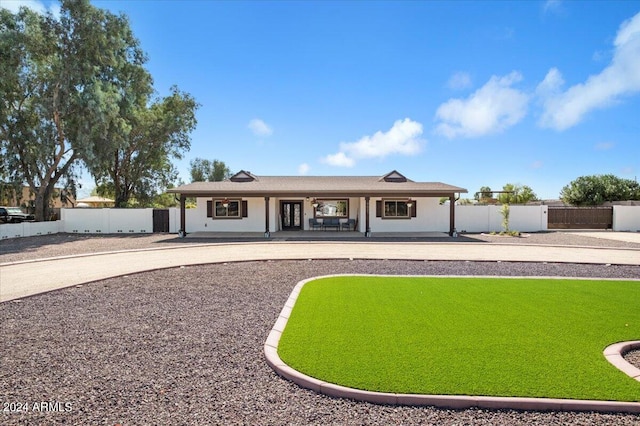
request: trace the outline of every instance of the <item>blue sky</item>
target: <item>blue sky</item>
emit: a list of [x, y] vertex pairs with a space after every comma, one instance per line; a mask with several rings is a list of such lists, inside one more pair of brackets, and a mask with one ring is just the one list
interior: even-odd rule
[[[251, 2], [146, 0], [112, 1], [94, 0], [94, 6], [127, 14], [134, 32], [149, 57], [148, 65], [159, 95], [167, 95], [172, 84], [192, 94], [200, 104], [197, 129], [193, 132], [191, 150], [176, 164], [184, 181], [189, 182], [189, 161], [197, 157], [222, 160], [234, 171], [247, 170], [259, 175], [382, 175], [395, 169], [416, 181], [439, 181], [467, 188], [470, 197], [483, 185], [499, 191], [505, 183], [529, 185], [540, 198], [557, 198], [562, 187], [579, 176], [609, 173], [632, 180], [640, 174], [640, 1], [520, 1], [474, 2], [260, 1]], [[29, 2], [35, 8], [55, 10], [55, 3], [44, 1], [0, 0], [5, 8]]]

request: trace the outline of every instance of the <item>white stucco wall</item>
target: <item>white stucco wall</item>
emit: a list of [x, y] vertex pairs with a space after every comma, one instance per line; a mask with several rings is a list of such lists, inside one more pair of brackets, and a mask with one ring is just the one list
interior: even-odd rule
[[[502, 206], [490, 206], [458, 205], [456, 208], [456, 229], [461, 232], [499, 232], [503, 230], [502, 223], [503, 218], [501, 212]], [[548, 206], [510, 206], [509, 225], [509, 229], [524, 232], [529, 232], [544, 231], [548, 229], [547, 224]]]
[[153, 232], [153, 209], [117, 209], [113, 208], [83, 209], [78, 208], [74, 209], [61, 209], [61, 219], [63, 223], [64, 232], [71, 233], [149, 233]]
[[[376, 217], [376, 201], [382, 200], [382, 198], [371, 198], [370, 203], [370, 225], [372, 233], [381, 232], [449, 232], [449, 205], [439, 205], [439, 198], [414, 198], [417, 210], [417, 217], [408, 219], [395, 219]], [[365, 221], [361, 220], [363, 227]], [[364, 219], [364, 208], [362, 215]], [[362, 202], [364, 205], [364, 198]]]
[[108, 219], [109, 209], [65, 209], [61, 209], [61, 219], [64, 225], [64, 232], [71, 233], [106, 233], [109, 228], [109, 221]]
[[178, 232], [180, 228], [180, 209], [178, 208], [169, 208], [169, 233], [178, 233]]
[[[246, 218], [230, 219], [215, 219], [207, 217], [207, 201], [212, 198], [198, 198], [196, 208], [192, 209], [186, 209], [186, 229], [188, 233], [195, 232], [265, 232], [265, 216], [264, 209], [265, 203], [264, 198], [246, 198], [242, 200], [247, 201], [248, 214]], [[270, 200], [270, 229], [273, 231], [276, 222], [274, 216], [276, 213], [273, 206], [275, 200]]]
[[612, 227], [614, 231], [631, 231], [635, 232], [640, 231], [640, 206], [613, 206], [613, 223]]
[[[539, 206], [510, 206], [510, 210], [509, 225], [510, 229], [522, 232], [531, 232], [544, 231], [548, 230], [548, 206], [543, 205]], [[500, 217], [500, 225], [502, 222], [502, 216], [498, 208], [498, 214]], [[499, 230], [503, 230], [501, 226]]]
[[[150, 233], [153, 228], [153, 209], [61, 209], [61, 221], [36, 223], [6, 224], [0, 225], [0, 239], [65, 232], [72, 233]], [[439, 205], [436, 198], [416, 198], [418, 217], [410, 219], [388, 219], [376, 218], [376, 199], [372, 198], [370, 202], [370, 221], [372, 233], [381, 232], [449, 232], [449, 205]], [[249, 211], [248, 217], [243, 219], [215, 220], [206, 217], [206, 198], [199, 199], [197, 208], [186, 210], [187, 232], [265, 232], [264, 197], [247, 199]], [[500, 206], [460, 206], [456, 207], [455, 227], [458, 231], [475, 232], [502, 231]], [[523, 232], [547, 231], [548, 206], [510, 206], [510, 229]], [[618, 231], [640, 231], [640, 206], [614, 206], [613, 230]], [[358, 220], [358, 231], [365, 233], [365, 198], [350, 198], [349, 203], [349, 217]], [[280, 198], [270, 198], [270, 232], [280, 231]], [[308, 219], [314, 216], [311, 200], [287, 198], [288, 201], [303, 201], [303, 229], [308, 230]], [[172, 207], [169, 211], [169, 231], [176, 234], [180, 226], [180, 210]]]
[[54, 221], [50, 222], [26, 222], [14, 224], [2, 224], [0, 227], [0, 240], [4, 239], [34, 236], [40, 235], [55, 234], [63, 231], [62, 221]]
[[153, 233], [153, 209], [149, 208], [145, 209], [115, 209], [108, 209], [108, 220], [109, 222], [108, 233]]

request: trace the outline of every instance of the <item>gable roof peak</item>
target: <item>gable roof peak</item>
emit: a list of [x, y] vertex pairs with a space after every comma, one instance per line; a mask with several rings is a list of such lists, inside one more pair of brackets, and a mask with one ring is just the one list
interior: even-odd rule
[[393, 182], [412, 182], [403, 175], [395, 170], [394, 170], [381, 177], [382, 178], [378, 181]]
[[248, 171], [241, 170], [229, 178], [230, 181], [235, 182], [248, 182], [260, 180], [257, 177]]

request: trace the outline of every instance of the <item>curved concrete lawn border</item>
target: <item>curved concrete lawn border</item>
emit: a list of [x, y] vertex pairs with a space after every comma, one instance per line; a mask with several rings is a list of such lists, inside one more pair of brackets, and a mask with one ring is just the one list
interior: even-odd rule
[[[331, 276], [344, 276], [344, 274], [315, 277], [301, 281], [295, 286], [265, 342], [264, 353], [268, 364], [281, 376], [305, 388], [333, 397], [346, 398], [380, 404], [433, 406], [451, 409], [465, 409], [474, 407], [494, 409], [583, 411], [640, 413], [640, 403], [609, 401], [540, 398], [439, 395], [404, 394], [375, 392], [350, 388], [320, 380], [304, 374], [292, 368], [282, 361], [277, 352], [280, 338], [303, 286], [310, 281]], [[624, 372], [640, 381], [640, 370], [623, 360], [621, 353], [640, 347], [640, 341], [618, 343], [605, 348], [605, 355], [609, 361]], [[346, 274], [351, 276], [360, 274]]]
[[640, 349], [640, 341], [629, 341], [627, 342], [621, 342], [607, 346], [603, 352], [606, 359], [617, 368], [629, 376], [640, 382], [640, 370], [628, 362], [622, 357], [625, 353], [636, 349]]

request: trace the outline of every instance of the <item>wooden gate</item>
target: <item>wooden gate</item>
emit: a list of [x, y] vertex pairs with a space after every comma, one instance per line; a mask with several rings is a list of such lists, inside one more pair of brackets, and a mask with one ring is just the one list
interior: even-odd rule
[[548, 211], [548, 229], [608, 229], [612, 228], [613, 218], [613, 207], [557, 207], [549, 206]]
[[153, 209], [153, 233], [169, 233], [169, 209]]

